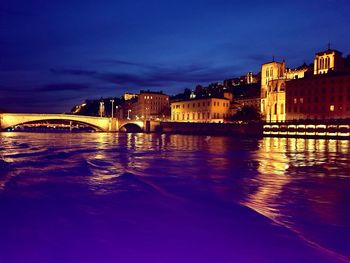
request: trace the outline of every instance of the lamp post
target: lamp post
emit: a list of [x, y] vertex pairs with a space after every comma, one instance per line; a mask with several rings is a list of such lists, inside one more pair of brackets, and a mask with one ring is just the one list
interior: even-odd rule
[[130, 120], [130, 116], [131, 108], [130, 110], [129, 108], [128, 113], [127, 119]]
[[105, 109], [104, 107], [104, 103], [102, 99], [100, 102], [100, 106], [99, 110], [100, 114], [100, 117], [103, 117]]
[[119, 107], [120, 106], [116, 105], [116, 116], [117, 120], [118, 118], [119, 113], [118, 115], [118, 109]]
[[114, 99], [110, 100], [110, 102], [112, 103], [111, 112], [111, 116], [113, 120], [114, 114]]

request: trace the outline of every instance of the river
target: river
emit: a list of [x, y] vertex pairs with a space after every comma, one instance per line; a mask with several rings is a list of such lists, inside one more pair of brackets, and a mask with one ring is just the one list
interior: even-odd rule
[[0, 133], [0, 262], [8, 263], [15, 262], [57, 263], [76, 262], [290, 262], [350, 262], [350, 141], [273, 138], [258, 139], [226, 137], [117, 133], [78, 133], [74, 134], [30, 133]]

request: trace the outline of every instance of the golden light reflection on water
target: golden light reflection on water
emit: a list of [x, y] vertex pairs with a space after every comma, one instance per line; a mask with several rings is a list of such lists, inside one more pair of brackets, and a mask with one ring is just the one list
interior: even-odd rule
[[[348, 258], [335, 252], [331, 249], [326, 248], [321, 244], [315, 241], [314, 236], [310, 229], [305, 228], [302, 224], [296, 223], [300, 220], [314, 222], [327, 225], [346, 225], [341, 204], [347, 197], [340, 193], [333, 185], [335, 181], [343, 177], [348, 179], [349, 165], [348, 161], [349, 153], [349, 140], [331, 140], [264, 138], [260, 143], [259, 148], [253, 157], [259, 161], [257, 176], [251, 179], [253, 183], [257, 185], [257, 190], [247, 194], [246, 198], [240, 203], [267, 217], [273, 221], [295, 232], [299, 237], [318, 249], [341, 260], [349, 260]], [[313, 211], [306, 216], [303, 215], [303, 211]], [[292, 209], [299, 206], [300, 211]]]
[[[337, 163], [338, 170], [334, 173], [330, 172], [334, 166], [335, 161], [347, 159], [349, 152], [349, 141], [324, 140], [302, 139], [265, 138], [261, 142], [258, 150], [253, 157], [257, 159], [259, 164], [257, 169], [258, 173], [256, 177], [252, 179], [258, 186], [258, 190], [249, 196], [243, 203], [248, 206], [262, 212], [266, 216], [276, 218], [279, 216], [278, 209], [275, 209], [275, 204], [280, 204], [282, 200], [278, 200], [285, 187], [290, 183], [299, 179], [300, 173], [308, 170], [297, 170], [298, 167], [317, 168], [321, 170], [322, 176], [332, 177], [337, 176], [341, 177], [347, 174], [342, 174], [338, 173], [342, 165]], [[345, 157], [334, 156], [334, 153], [340, 153], [346, 155]], [[318, 174], [309, 173], [310, 178]], [[349, 168], [346, 162], [343, 168]]]
[[254, 183], [258, 184], [258, 190], [254, 193], [248, 196], [247, 200], [243, 201], [242, 204], [249, 207], [270, 218], [276, 218], [279, 214], [278, 208], [275, 207], [276, 199], [283, 190], [284, 186], [289, 183], [291, 179], [285, 173], [289, 166], [288, 160], [286, 154], [286, 139], [271, 138], [267, 138], [261, 141], [259, 149], [254, 157], [259, 160], [258, 173], [254, 179]]

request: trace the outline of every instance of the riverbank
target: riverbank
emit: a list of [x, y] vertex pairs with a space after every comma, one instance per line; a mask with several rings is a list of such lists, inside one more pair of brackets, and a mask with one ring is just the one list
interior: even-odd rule
[[203, 123], [181, 122], [162, 122], [159, 127], [159, 131], [165, 133], [185, 134], [194, 135], [211, 135], [234, 136], [242, 136], [263, 137], [263, 125], [260, 123], [243, 124], [225, 123]]
[[265, 122], [241, 124], [235, 123], [204, 123], [182, 122], [161, 122], [159, 127], [155, 128], [157, 132], [175, 134], [202, 135], [236, 136], [257, 137], [271, 137], [294, 138], [330, 139], [350, 139], [350, 123], [344, 120], [337, 122], [303, 122], [295, 121], [297, 122], [265, 123]]

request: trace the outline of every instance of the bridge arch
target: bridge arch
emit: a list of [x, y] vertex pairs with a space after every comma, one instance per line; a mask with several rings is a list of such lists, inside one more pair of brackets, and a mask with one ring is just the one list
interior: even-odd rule
[[[49, 122], [54, 121], [58, 121], [75, 122], [73, 123], [84, 125], [93, 129], [96, 131], [105, 131], [100, 127], [98, 126], [87, 122], [75, 120], [65, 119], [58, 119], [52, 118], [54, 119], [37, 120], [30, 121], [21, 123], [11, 126], [11, 127], [24, 124], [28, 124], [42, 122], [46, 121]], [[6, 129], [10, 127], [5, 128]]]
[[6, 129], [18, 125], [32, 122], [49, 121], [56, 120], [71, 121], [83, 124], [98, 130], [103, 131], [107, 131], [111, 130], [111, 123], [109, 118], [103, 118], [97, 117], [76, 115], [62, 114], [17, 114], [5, 113], [0, 115], [0, 129]]
[[122, 124], [119, 129], [119, 131], [126, 132], [143, 132], [143, 125], [137, 124], [139, 123], [128, 122], [123, 124]]

